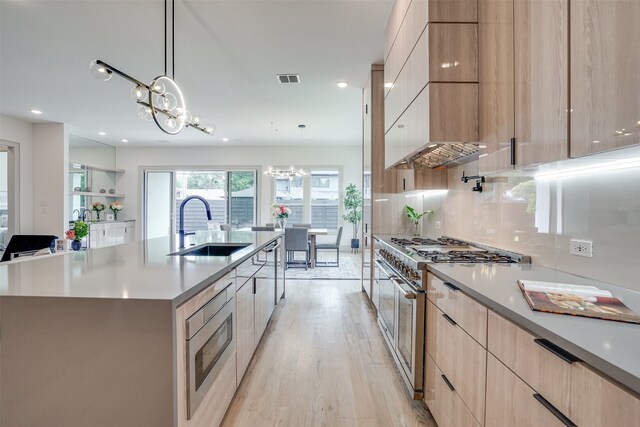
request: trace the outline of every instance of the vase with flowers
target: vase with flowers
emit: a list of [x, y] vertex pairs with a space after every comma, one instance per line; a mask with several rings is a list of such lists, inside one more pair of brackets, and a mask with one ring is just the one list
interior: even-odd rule
[[119, 212], [123, 209], [123, 204], [117, 201], [116, 201], [111, 203], [109, 209], [113, 212], [114, 216], [114, 220], [117, 220], [117, 216]]
[[88, 235], [89, 229], [88, 225], [83, 221], [75, 221], [73, 228], [69, 229], [65, 234], [67, 239], [72, 241], [71, 246], [74, 251], [80, 251], [82, 244], [81, 240]]
[[283, 230], [286, 226], [287, 218], [291, 213], [291, 209], [282, 204], [272, 204], [272, 215], [279, 226]]
[[98, 201], [97, 201], [92, 204], [92, 209], [95, 213], [96, 212], [97, 221], [100, 221], [100, 215], [103, 210], [104, 212], [105, 206], [102, 202]]

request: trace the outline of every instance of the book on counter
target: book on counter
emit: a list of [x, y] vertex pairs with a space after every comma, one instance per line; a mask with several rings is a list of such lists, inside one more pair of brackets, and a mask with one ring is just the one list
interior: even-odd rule
[[592, 286], [588, 286], [547, 282], [523, 280], [518, 280], [518, 285], [530, 307], [537, 311], [580, 316], [640, 324], [640, 316], [627, 307], [621, 300], [615, 297], [608, 291]]

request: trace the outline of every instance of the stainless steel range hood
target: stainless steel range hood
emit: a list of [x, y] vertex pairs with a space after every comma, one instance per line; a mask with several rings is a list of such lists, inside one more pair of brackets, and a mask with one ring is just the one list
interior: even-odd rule
[[407, 164], [411, 168], [417, 169], [422, 168], [452, 167], [471, 162], [479, 158], [479, 145], [472, 143], [442, 143], [440, 144], [432, 144], [425, 149], [411, 156], [407, 157], [403, 163]]

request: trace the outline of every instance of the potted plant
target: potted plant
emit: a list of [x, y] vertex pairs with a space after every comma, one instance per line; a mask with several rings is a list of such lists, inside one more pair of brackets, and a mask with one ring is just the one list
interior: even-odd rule
[[343, 201], [346, 214], [342, 215], [344, 220], [352, 224], [353, 228], [353, 237], [351, 240], [351, 249], [359, 249], [359, 244], [358, 231], [360, 223], [362, 219], [362, 206], [363, 202], [362, 198], [362, 194], [355, 184], [349, 184], [346, 188], [345, 196]]
[[410, 206], [406, 205], [404, 209], [408, 218], [413, 222], [414, 226], [414, 235], [419, 236], [420, 234], [420, 221], [422, 217], [426, 214], [432, 214], [434, 210], [428, 210], [422, 213], [418, 214], [416, 210]]
[[65, 233], [67, 239], [72, 240], [71, 248], [75, 251], [80, 251], [82, 243], [81, 240], [88, 235], [89, 229], [88, 225], [83, 221], [76, 221], [73, 227]]

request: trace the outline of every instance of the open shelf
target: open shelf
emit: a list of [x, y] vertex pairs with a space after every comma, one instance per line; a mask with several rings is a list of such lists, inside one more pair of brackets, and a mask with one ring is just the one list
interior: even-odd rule
[[123, 198], [126, 196], [123, 194], [117, 194], [119, 193], [113, 194], [105, 193], [93, 192], [71, 191], [70, 191], [69, 195], [87, 196], [96, 197], [117, 198]]
[[120, 173], [124, 173], [125, 170], [117, 168], [110, 167], [82, 162], [77, 161], [69, 160], [70, 171], [77, 170], [85, 170], [89, 169], [108, 172]]

